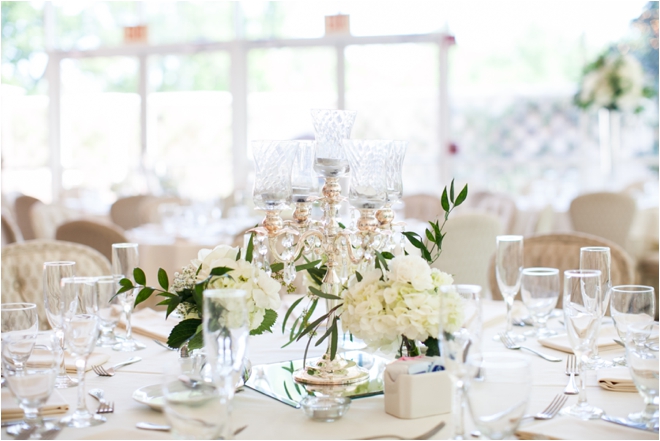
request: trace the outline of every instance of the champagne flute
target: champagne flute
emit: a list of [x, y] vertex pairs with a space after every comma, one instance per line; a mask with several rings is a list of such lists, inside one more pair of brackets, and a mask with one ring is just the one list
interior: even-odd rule
[[659, 362], [658, 351], [651, 348], [650, 340], [658, 338], [658, 325], [651, 321], [630, 324], [627, 328], [625, 343], [626, 347], [626, 360], [635, 385], [644, 399], [645, 407], [641, 412], [629, 414], [628, 419], [636, 423], [641, 423], [646, 425], [648, 429], [658, 429], [658, 382]]
[[17, 365], [3, 357], [3, 372], [10, 390], [15, 397], [24, 414], [24, 422], [12, 426], [7, 429], [7, 433], [21, 439], [42, 439], [43, 434], [52, 430], [58, 430], [59, 426], [50, 422], [44, 422], [42, 417], [41, 410], [53, 391], [58, 373], [60, 362], [63, 356], [59, 338], [53, 331], [36, 333], [34, 340], [34, 349], [29, 355], [23, 368], [17, 370]]
[[481, 353], [481, 339], [482, 325], [480, 296], [481, 287], [477, 285], [450, 285], [441, 287], [440, 298], [440, 320], [439, 339], [445, 368], [455, 385], [455, 397], [453, 401], [454, 423], [454, 434], [452, 439], [465, 439], [463, 419], [464, 405], [464, 388], [466, 379], [473, 373], [465, 362], [468, 355], [477, 360]]
[[597, 270], [566, 270], [564, 274], [564, 283], [563, 306], [567, 331], [569, 342], [579, 363], [579, 394], [578, 401], [575, 405], [562, 409], [562, 414], [571, 415], [585, 420], [601, 418], [603, 410], [588, 404], [586, 393], [586, 364], [592, 352], [593, 342], [597, 337], [603, 304], [602, 298], [603, 292], [601, 285], [601, 272]]
[[[628, 326], [638, 323], [652, 323], [655, 309], [655, 303], [654, 288], [649, 286], [630, 285], [614, 286], [612, 290], [610, 304], [611, 315], [615, 325], [618, 334], [621, 340], [625, 342]], [[626, 366], [626, 356], [613, 358], [614, 363]]]
[[118, 296], [113, 297], [120, 287], [119, 282], [124, 276], [102, 276], [97, 278], [97, 282], [99, 301], [98, 300], [99, 308], [98, 314], [100, 322], [101, 335], [96, 345], [103, 347], [114, 347], [119, 341], [119, 337], [113, 332], [119, 320], [121, 313], [121, 307]]
[[[48, 321], [57, 336], [60, 340], [61, 347], [63, 352], [65, 346], [63, 327], [63, 310], [66, 302], [63, 296], [61, 284], [61, 278], [72, 277], [75, 275], [75, 262], [71, 261], [55, 261], [44, 263], [43, 276], [43, 284], [45, 308]], [[55, 388], [66, 388], [75, 386], [78, 383], [67, 375], [64, 360], [62, 356], [59, 373], [55, 383]]]
[[534, 324], [534, 331], [530, 334], [539, 338], [556, 335], [556, 331], [548, 329], [546, 324], [550, 314], [557, 304], [560, 290], [559, 285], [559, 270], [555, 268], [525, 268], [522, 273], [521, 295], [523, 302], [529, 311]]
[[30, 303], [5, 303], [0, 306], [2, 320], [1, 325], [2, 358], [13, 365], [15, 370], [20, 372], [23, 368], [32, 351], [38, 331], [38, 317], [36, 304]]
[[[135, 284], [133, 273], [134, 269], [138, 266], [139, 259], [138, 248], [138, 244], [134, 243], [117, 243], [112, 245], [112, 267], [113, 275], [129, 278]], [[115, 350], [129, 352], [144, 349], [145, 345], [136, 341], [132, 336], [131, 316], [134, 306], [135, 297], [140, 289], [133, 289], [119, 295], [117, 297], [122, 307], [126, 322], [126, 336], [124, 340], [116, 344], [113, 348]]]
[[[601, 316], [599, 320], [599, 328], [609, 304], [611, 291], [611, 281], [610, 277], [611, 257], [609, 247], [582, 247], [580, 250], [580, 269], [589, 270], [601, 270], [601, 284], [603, 292], [602, 301]], [[592, 354], [586, 365], [588, 369], [594, 369], [594, 370], [613, 367], [615, 363], [602, 359], [598, 353], [597, 337], [592, 342]]]
[[[514, 341], [525, 341], [525, 336], [513, 332], [512, 327], [512, 309], [515, 297], [519, 290], [521, 285], [523, 265], [523, 236], [515, 235], [496, 236], [496, 279], [506, 305], [507, 311], [507, 319], [505, 333]], [[500, 335], [496, 335], [493, 339], [498, 340]]]
[[62, 291], [65, 295], [70, 300], [63, 312], [63, 318], [65, 337], [69, 352], [75, 357], [75, 361], [78, 380], [78, 394], [77, 407], [73, 414], [61, 420], [61, 423], [69, 427], [80, 428], [95, 426], [105, 422], [105, 418], [97, 414], [90, 413], [86, 405], [84, 376], [87, 359], [93, 351], [100, 332], [100, 321], [98, 317], [98, 297], [96, 279], [91, 277], [62, 278]]

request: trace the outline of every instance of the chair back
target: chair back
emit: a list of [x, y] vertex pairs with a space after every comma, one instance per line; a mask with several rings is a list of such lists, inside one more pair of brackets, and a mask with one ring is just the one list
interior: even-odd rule
[[[563, 287], [563, 271], [580, 268], [580, 248], [595, 246], [610, 248], [611, 260], [611, 269], [610, 273], [612, 286], [634, 284], [634, 265], [632, 259], [624, 249], [615, 243], [599, 237], [582, 233], [563, 233], [559, 234], [547, 234], [535, 235], [524, 238], [524, 267], [547, 267], [560, 269], [560, 287]], [[502, 300], [502, 296], [497, 284], [495, 268], [495, 255], [490, 259], [489, 272], [489, 280], [491, 293], [494, 300]], [[556, 307], [561, 308], [562, 304], [562, 298], [561, 293]], [[562, 293], [563, 288], [559, 288]]]
[[45, 204], [40, 202], [33, 205], [30, 212], [33, 231], [37, 239], [54, 239], [58, 226], [68, 221], [82, 217], [81, 213], [75, 210], [55, 204]]
[[23, 240], [21, 233], [18, 227], [15, 223], [11, 215], [7, 210], [3, 208], [1, 216], [1, 241], [2, 247], [12, 243], [19, 242]]
[[31, 240], [6, 246], [2, 251], [1, 260], [2, 271], [1, 275], [2, 303], [15, 302], [25, 302], [36, 303], [39, 316], [39, 329], [45, 330], [50, 328], [45, 312], [43, 285], [43, 263], [50, 261], [62, 261], [67, 260], [76, 262], [75, 276], [98, 276], [111, 274], [111, 268], [110, 261], [97, 251], [85, 245], [52, 240]]
[[450, 218], [445, 225], [444, 231], [446, 235], [442, 243], [442, 254], [431, 266], [453, 275], [456, 284], [473, 284], [481, 286], [485, 293], [488, 289], [488, 269], [490, 256], [494, 253], [497, 235], [502, 234], [502, 227], [499, 219], [494, 215], [483, 213], [465, 213]]
[[467, 199], [467, 207], [474, 211], [481, 211], [495, 216], [499, 218], [502, 224], [503, 230], [503, 234], [512, 234], [518, 211], [516, 204], [513, 198], [503, 193], [495, 193], [487, 191], [481, 191], [469, 195]]
[[442, 207], [440, 198], [427, 194], [416, 194], [401, 198], [404, 203], [404, 214], [406, 218], [413, 218], [425, 221], [431, 221], [441, 216], [444, 211]]
[[110, 261], [112, 260], [112, 244], [129, 242], [125, 235], [123, 230], [112, 224], [86, 220], [76, 220], [63, 223], [57, 228], [56, 235], [56, 240], [78, 243], [88, 246], [96, 250], [102, 254]]
[[168, 197], [155, 197], [143, 200], [143, 201], [139, 206], [139, 216], [141, 224], [156, 223], [160, 223], [162, 219], [162, 215], [160, 207], [167, 204], [182, 206], [185, 202], [182, 198], [174, 196]]
[[621, 246], [626, 247], [632, 224], [636, 211], [636, 203], [633, 197], [623, 193], [601, 192], [582, 195], [575, 198], [571, 203], [569, 210], [569, 215], [575, 231], [581, 232], [602, 237]]
[[31, 209], [34, 204], [42, 201], [30, 196], [22, 195], [16, 198], [14, 202], [14, 210], [16, 218], [16, 222], [23, 236], [24, 240], [31, 240], [36, 238], [32, 225], [31, 214]]
[[141, 217], [141, 205], [146, 201], [153, 199], [153, 196], [147, 195], [137, 195], [118, 199], [117, 201], [113, 203], [110, 209], [110, 217], [113, 223], [125, 230], [136, 228], [144, 223]]

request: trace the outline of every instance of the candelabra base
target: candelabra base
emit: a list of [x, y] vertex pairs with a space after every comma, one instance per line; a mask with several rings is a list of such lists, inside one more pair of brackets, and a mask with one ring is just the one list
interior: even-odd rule
[[338, 354], [334, 360], [330, 360], [328, 354], [324, 354], [323, 356], [314, 362], [300, 369], [296, 370], [293, 374], [293, 379], [297, 382], [305, 384], [320, 385], [342, 385], [359, 383], [369, 379], [369, 372], [365, 369], [357, 365], [354, 361], [346, 360]]

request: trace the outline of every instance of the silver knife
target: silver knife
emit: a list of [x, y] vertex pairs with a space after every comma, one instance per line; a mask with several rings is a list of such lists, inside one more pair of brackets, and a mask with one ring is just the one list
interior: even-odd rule
[[635, 429], [642, 430], [655, 433], [659, 433], [657, 428], [649, 429], [647, 425], [640, 423], [635, 423], [623, 418], [619, 418], [606, 415], [602, 415], [601, 418], [602, 420]]

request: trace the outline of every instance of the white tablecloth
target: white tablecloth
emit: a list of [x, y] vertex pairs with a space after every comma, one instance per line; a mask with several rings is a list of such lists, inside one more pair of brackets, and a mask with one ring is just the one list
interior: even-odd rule
[[[378, 396], [353, 400], [350, 410], [342, 419], [332, 423], [313, 422], [300, 411], [246, 388], [244, 392], [237, 394], [234, 401], [233, 427], [247, 426], [237, 439], [352, 439], [383, 434], [396, 434], [414, 438], [444, 420], [448, 425], [433, 438], [445, 439], [452, 434], [451, 414], [447, 414], [412, 420], [399, 419], [384, 413], [384, 396]], [[132, 353], [121, 353], [106, 349], [98, 349], [111, 355], [110, 364], [122, 361], [134, 355], [142, 357], [143, 361], [123, 368], [113, 377], [98, 377], [91, 371], [86, 374], [86, 389], [101, 388], [105, 390], [107, 399], [115, 402], [115, 413], [105, 415], [108, 423], [85, 429], [64, 428], [58, 439], [168, 439], [170, 434], [135, 429], [135, 424], [141, 420], [166, 425], [165, 416], [131, 399], [134, 390], [144, 386], [161, 383], [162, 366], [175, 360], [177, 353], [160, 347], [148, 339], [136, 336], [147, 345], [147, 349]], [[564, 373], [564, 363], [550, 363], [521, 350], [520, 355], [529, 359], [533, 368], [533, 387], [527, 413], [535, 413], [545, 408], [556, 394], [562, 392], [567, 382], [567, 377]], [[277, 327], [273, 333], [251, 338], [249, 344], [249, 357], [253, 365], [302, 358], [304, 342], [281, 349], [286, 340]], [[598, 387], [595, 372], [590, 372], [588, 378], [588, 400], [601, 407], [610, 415], [622, 417], [633, 411], [642, 410], [643, 402], [639, 394], [607, 391]], [[490, 320], [485, 330], [484, 351], [507, 352], [500, 342], [493, 341], [492, 336], [503, 327], [503, 320]], [[599, 438], [615, 425], [601, 421], [582, 422], [565, 416], [558, 416], [555, 420], [562, 419], [588, 429], [606, 429], [597, 433]], [[76, 402], [76, 388], [59, 390], [73, 412]], [[549, 354], [565, 359], [565, 353], [543, 347], [529, 338], [525, 344]], [[492, 310], [501, 308], [503, 318], [504, 306], [503, 302], [484, 302], [490, 317], [499, 315]], [[648, 438], [649, 433], [623, 428], [627, 439]], [[623, 353], [621, 348], [600, 354], [608, 360]], [[88, 395], [87, 400], [90, 409], [95, 409], [98, 404]], [[470, 417], [466, 414], [466, 425], [469, 432], [474, 429]], [[320, 356], [322, 349], [311, 347], [310, 353]], [[541, 423], [532, 421], [524, 423], [525, 428]], [[578, 397], [570, 396], [568, 404], [574, 403]], [[557, 321], [551, 321], [551, 326], [558, 326]], [[617, 428], [616, 437], [622, 436]], [[4, 431], [3, 438], [8, 438]]]

